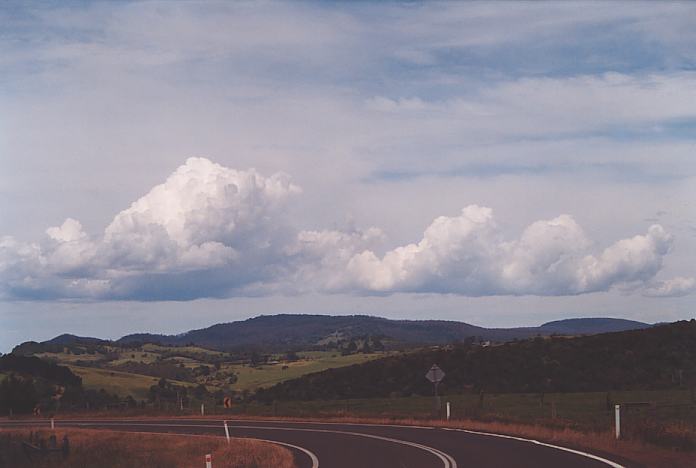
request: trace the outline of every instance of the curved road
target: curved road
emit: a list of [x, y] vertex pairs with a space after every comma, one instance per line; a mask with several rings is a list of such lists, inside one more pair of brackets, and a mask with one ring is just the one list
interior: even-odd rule
[[[461, 468], [469, 467], [484, 468], [516, 467], [545, 468], [636, 468], [637, 466], [611, 458], [525, 439], [458, 429], [450, 429], [421, 426], [383, 425], [315, 422], [298, 422], [242, 419], [228, 420], [229, 436], [260, 439], [282, 444], [293, 451], [298, 468]], [[223, 421], [218, 419], [88, 419], [90, 420], [56, 420], [57, 427], [73, 427], [96, 428], [123, 431], [173, 433], [192, 435], [210, 435], [225, 436]], [[48, 421], [14, 421], [2, 420], [0, 427], [47, 426]]]

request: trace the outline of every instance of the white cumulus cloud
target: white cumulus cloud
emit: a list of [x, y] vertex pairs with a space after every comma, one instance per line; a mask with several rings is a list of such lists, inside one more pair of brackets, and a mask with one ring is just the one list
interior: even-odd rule
[[301, 190], [282, 174], [265, 177], [253, 170], [240, 171], [223, 167], [204, 158], [190, 158], [161, 184], [116, 215], [100, 237], [91, 239], [84, 233], [80, 222], [69, 218], [60, 226], [47, 229], [48, 240], [42, 244], [26, 244], [6, 236], [0, 243], [0, 271], [4, 285], [0, 290], [5, 297], [41, 298], [46, 297], [152, 299], [189, 298], [227, 295], [229, 291], [268, 277], [278, 262], [281, 250], [292, 236], [283, 226], [281, 209], [286, 200]]
[[241, 171], [227, 168], [203, 158], [190, 158], [164, 181], [116, 215], [100, 236], [87, 235], [78, 221], [68, 218], [62, 225], [47, 229], [45, 241], [37, 244], [24, 243], [8, 236], [0, 239], [0, 296], [6, 299], [85, 298], [95, 299], [168, 300], [284, 293], [296, 294], [310, 291], [367, 294], [389, 294], [399, 292], [443, 293], [470, 296], [509, 295], [573, 295], [617, 289], [632, 291], [642, 289], [649, 296], [676, 296], [694, 290], [694, 278], [683, 278], [654, 282], [672, 245], [672, 237], [660, 225], [652, 225], [645, 234], [619, 240], [603, 248], [595, 246], [572, 216], [564, 214], [552, 219], [533, 222], [516, 238], [507, 238], [497, 224], [491, 208], [475, 205], [466, 206], [458, 216], [439, 216], [431, 222], [418, 242], [385, 250], [385, 234], [378, 228], [300, 230], [283, 215], [288, 202], [301, 190], [283, 173], [266, 177], [253, 170]]
[[519, 239], [511, 240], [504, 239], [495, 222], [491, 208], [472, 205], [463, 209], [459, 216], [437, 218], [425, 231], [422, 239], [417, 243], [398, 247], [380, 256], [370, 250], [357, 251], [346, 263], [344, 283], [348, 289], [353, 288], [369, 292], [440, 292], [473, 296], [494, 295], [571, 295], [610, 290], [617, 286], [646, 282], [653, 278], [662, 267], [663, 258], [669, 251], [672, 243], [671, 236], [659, 225], [651, 226], [646, 234], [618, 241], [598, 253], [592, 253], [592, 243], [570, 215], [562, 215], [554, 219], [535, 222], [525, 229]]

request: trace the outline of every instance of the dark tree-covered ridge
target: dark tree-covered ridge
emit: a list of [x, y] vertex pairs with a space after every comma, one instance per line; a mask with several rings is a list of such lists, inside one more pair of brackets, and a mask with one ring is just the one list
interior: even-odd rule
[[423, 376], [432, 363], [437, 363], [447, 374], [439, 389], [442, 393], [485, 392], [572, 392], [630, 389], [652, 389], [671, 388], [696, 384], [696, 320], [658, 326], [648, 329], [569, 338], [559, 337], [541, 337], [489, 347], [468, 344], [408, 353], [358, 365], [311, 374], [258, 391], [257, 398], [263, 401], [386, 397], [396, 395], [430, 395], [433, 387]]

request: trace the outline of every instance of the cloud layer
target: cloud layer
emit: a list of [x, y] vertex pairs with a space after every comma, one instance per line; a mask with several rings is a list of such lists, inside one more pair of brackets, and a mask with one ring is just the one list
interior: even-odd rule
[[694, 289], [694, 278], [679, 278], [655, 281], [672, 246], [672, 237], [658, 224], [650, 226], [646, 233], [618, 241], [599, 249], [569, 214], [531, 223], [517, 239], [507, 239], [495, 220], [491, 208], [467, 205], [458, 216], [438, 216], [425, 230], [420, 241], [379, 252], [387, 240], [379, 228], [340, 230], [299, 230], [283, 212], [301, 189], [282, 173], [266, 177], [253, 170], [241, 171], [227, 168], [203, 158], [190, 158], [163, 182], [116, 215], [100, 236], [87, 235], [79, 222], [68, 217], [62, 225], [48, 228], [43, 242], [31, 245], [6, 236], [0, 240], [0, 291], [3, 299], [84, 299], [171, 300], [316, 291], [367, 294], [388, 294], [398, 292], [456, 294], [466, 296], [525, 295], [553, 296], [582, 294], [617, 289], [627, 291], [640, 290], [648, 296], [672, 296], [686, 294]]

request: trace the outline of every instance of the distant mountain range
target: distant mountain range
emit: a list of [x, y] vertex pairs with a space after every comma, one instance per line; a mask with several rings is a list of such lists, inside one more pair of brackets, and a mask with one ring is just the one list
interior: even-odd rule
[[[174, 346], [192, 344], [217, 350], [261, 349], [269, 351], [286, 351], [292, 349], [305, 349], [322, 346], [333, 341], [346, 341], [368, 336], [381, 338], [388, 347], [397, 348], [431, 345], [442, 345], [461, 342], [468, 340], [502, 342], [539, 336], [558, 335], [585, 335], [647, 328], [653, 325], [630, 320], [609, 318], [586, 318], [562, 320], [546, 323], [538, 327], [504, 328], [486, 328], [455, 321], [431, 320], [394, 320], [370, 316], [290, 315], [261, 316], [242, 321], [219, 324], [177, 335], [166, 335], [143, 333], [126, 335], [118, 340], [114, 344], [141, 343], [157, 343]], [[94, 344], [107, 340], [64, 334], [42, 344], [64, 345], [77, 343]]]

